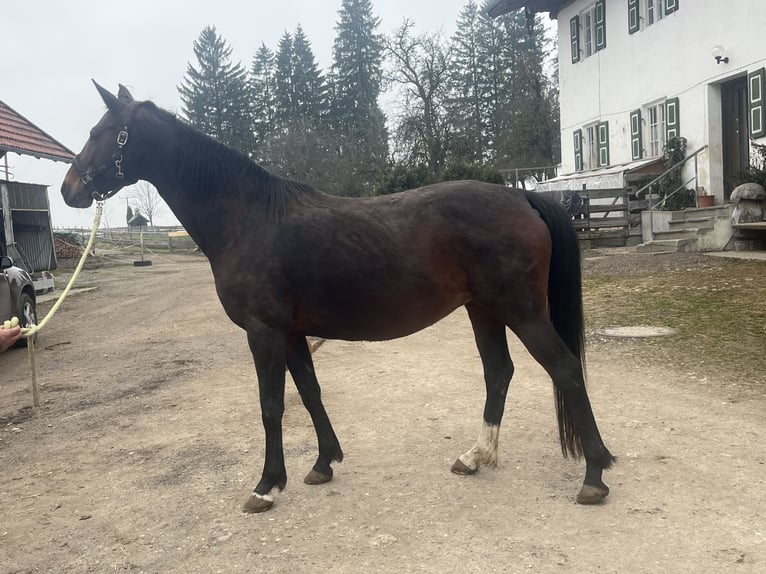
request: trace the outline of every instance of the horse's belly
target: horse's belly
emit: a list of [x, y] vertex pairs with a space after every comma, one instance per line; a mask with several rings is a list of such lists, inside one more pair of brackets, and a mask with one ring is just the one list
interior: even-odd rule
[[321, 320], [311, 321], [300, 330], [307, 334], [330, 339], [357, 340], [366, 340], [370, 341], [387, 340], [406, 336], [421, 330], [437, 322], [471, 299], [467, 294], [456, 294], [451, 297], [433, 297], [427, 300], [404, 300], [383, 302], [370, 300], [367, 305], [358, 306], [354, 305], [323, 316]]

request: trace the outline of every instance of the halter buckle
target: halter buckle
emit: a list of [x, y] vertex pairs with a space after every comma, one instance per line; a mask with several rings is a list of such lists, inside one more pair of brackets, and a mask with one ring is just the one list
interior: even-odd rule
[[[122, 154], [118, 154], [120, 155], [116, 158], [114, 163], [116, 170], [115, 176], [120, 179], [124, 179], [124, 173], [122, 172], [122, 168], [121, 166], [123, 158]], [[125, 132], [120, 132], [123, 133]]]
[[117, 138], [117, 146], [122, 147], [127, 143], [129, 135], [126, 129], [123, 129], [118, 133]]

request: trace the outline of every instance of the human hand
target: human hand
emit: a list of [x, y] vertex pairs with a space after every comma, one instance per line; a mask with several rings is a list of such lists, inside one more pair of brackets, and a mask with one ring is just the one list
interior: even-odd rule
[[3, 322], [5, 323], [0, 326], [0, 352], [4, 351], [14, 344], [21, 337], [21, 328], [18, 324], [18, 320], [15, 316], [12, 320]]

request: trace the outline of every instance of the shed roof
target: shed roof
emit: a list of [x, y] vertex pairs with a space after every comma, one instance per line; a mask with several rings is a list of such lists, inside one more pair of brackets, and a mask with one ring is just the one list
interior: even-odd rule
[[70, 163], [75, 154], [2, 101], [0, 101], [0, 158], [9, 151], [22, 155], [30, 155], [35, 157]]
[[571, 3], [575, 0], [495, 0], [487, 6], [486, 11], [490, 17], [495, 18], [507, 13], [526, 7], [534, 13], [548, 11], [551, 17], [555, 18], [559, 10], [566, 5]]

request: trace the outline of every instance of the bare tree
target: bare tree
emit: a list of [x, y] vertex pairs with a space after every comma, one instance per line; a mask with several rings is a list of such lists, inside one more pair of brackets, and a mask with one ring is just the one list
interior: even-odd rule
[[387, 77], [388, 81], [401, 85], [403, 107], [397, 128], [397, 143], [411, 159], [424, 161], [435, 174], [440, 174], [444, 167], [450, 132], [450, 119], [446, 107], [449, 86], [451, 51], [440, 33], [413, 35], [413, 21], [405, 20], [386, 43], [386, 53], [393, 62]]
[[138, 209], [149, 221], [149, 226], [154, 227], [154, 218], [164, 212], [165, 204], [154, 186], [150, 183], [146, 181], [140, 181], [130, 187], [130, 196], [134, 204]]

